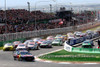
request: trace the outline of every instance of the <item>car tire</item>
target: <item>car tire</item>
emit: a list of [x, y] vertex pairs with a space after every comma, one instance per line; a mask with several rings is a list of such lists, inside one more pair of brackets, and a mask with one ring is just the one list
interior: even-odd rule
[[13, 59], [16, 60], [16, 58]]
[[22, 58], [19, 58], [18, 61], [22, 61]]
[[51, 45], [50, 48], [53, 48]]
[[37, 46], [37, 50], [39, 50], [39, 46]]

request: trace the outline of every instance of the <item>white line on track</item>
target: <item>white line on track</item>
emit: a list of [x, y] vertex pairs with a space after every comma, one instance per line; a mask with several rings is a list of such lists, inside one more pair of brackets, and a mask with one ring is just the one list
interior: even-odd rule
[[59, 63], [57, 64], [71, 64], [73, 63], [65, 62], [61, 62]]
[[41, 54], [40, 54], [37, 56], [36, 57], [42, 56], [47, 54], [59, 51], [63, 49], [63, 48], [60, 49], [49, 52]]
[[82, 63], [85, 64], [100, 64], [98, 63]]
[[51, 61], [43, 61], [49, 63], [54, 63]]

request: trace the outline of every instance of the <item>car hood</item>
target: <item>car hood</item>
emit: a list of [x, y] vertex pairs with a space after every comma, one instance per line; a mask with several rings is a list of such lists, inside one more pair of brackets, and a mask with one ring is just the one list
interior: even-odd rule
[[61, 43], [59, 42], [53, 41], [52, 43]]
[[33, 55], [20, 55], [23, 57], [33, 57]]
[[14, 46], [5, 46], [3, 47], [5, 48], [9, 48], [10, 47], [10, 48]]
[[34, 47], [34, 45], [28, 45], [28, 47]]

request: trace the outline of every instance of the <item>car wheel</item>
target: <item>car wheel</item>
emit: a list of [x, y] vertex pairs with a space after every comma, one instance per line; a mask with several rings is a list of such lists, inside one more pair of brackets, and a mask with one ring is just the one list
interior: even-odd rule
[[18, 61], [22, 61], [22, 58], [19, 58]]
[[37, 50], [39, 50], [39, 46], [37, 46]]
[[14, 59], [15, 60], [16, 60], [15, 56]]
[[49, 47], [52, 48], [52, 46]]

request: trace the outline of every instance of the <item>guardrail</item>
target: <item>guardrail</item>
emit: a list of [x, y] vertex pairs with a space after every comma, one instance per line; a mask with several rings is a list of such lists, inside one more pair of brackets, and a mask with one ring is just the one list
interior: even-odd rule
[[15, 33], [14, 33], [0, 34], [0, 41], [7, 41], [15, 39], [26, 38], [37, 37], [41, 36], [39, 37], [47, 35], [53, 35], [51, 34], [55, 35], [54, 34], [62, 33], [66, 33], [70, 31], [81, 30], [82, 29], [83, 31], [84, 27], [87, 28], [90, 26], [90, 27], [98, 25], [100, 25], [100, 23], [98, 22], [93, 22], [91, 23], [90, 23], [82, 25], [70, 27], [59, 28], [53, 29], [42, 30], [32, 31], [19, 32]]
[[[80, 48], [71, 46], [68, 44], [67, 43], [65, 40], [64, 46], [64, 50], [71, 52], [75, 52], [86, 53], [100, 53], [100, 49], [94, 48]], [[92, 39], [90, 40], [95, 40], [100, 38], [100, 35], [99, 37]], [[82, 44], [82, 43], [78, 44], [76, 45], [78, 46]]]

